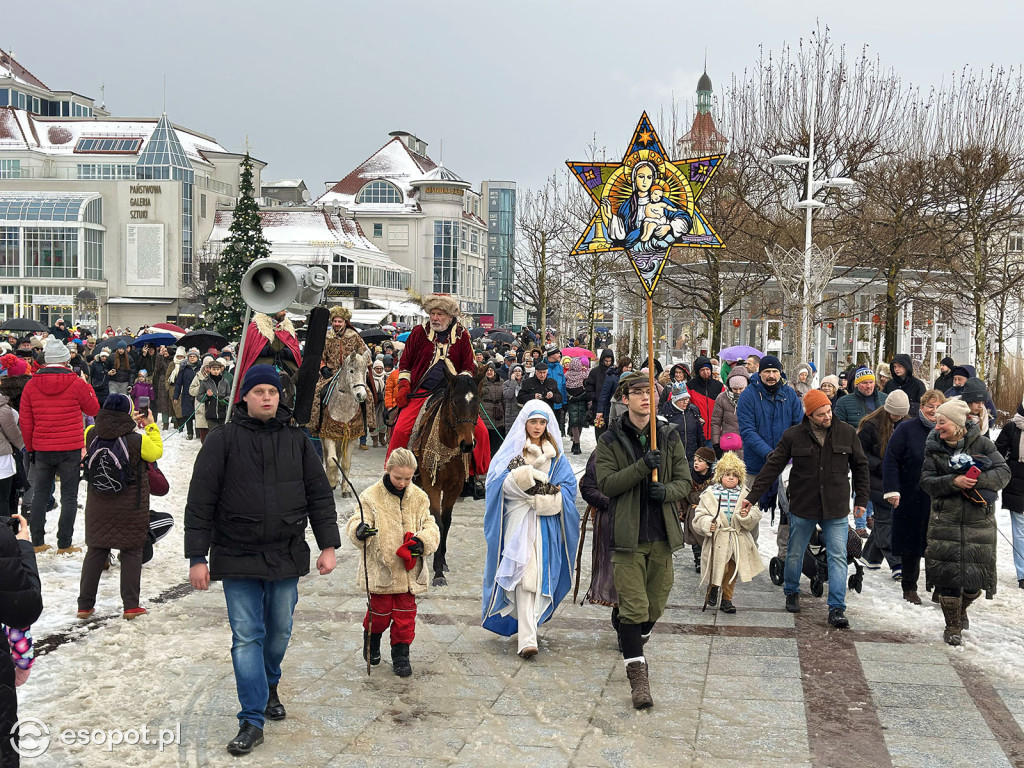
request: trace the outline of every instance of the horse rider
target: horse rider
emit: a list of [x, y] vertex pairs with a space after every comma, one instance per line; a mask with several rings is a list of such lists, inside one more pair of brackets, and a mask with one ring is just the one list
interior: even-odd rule
[[[411, 331], [399, 361], [399, 380], [395, 394], [395, 403], [401, 410], [388, 447], [388, 455], [396, 448], [407, 447], [418, 415], [427, 398], [445, 381], [443, 365], [452, 373], [472, 376], [475, 371], [474, 353], [469, 333], [457, 320], [459, 313], [459, 303], [449, 295], [433, 294], [423, 299], [422, 307], [429, 315], [429, 319]], [[483, 421], [478, 415], [475, 427], [474, 470], [475, 474], [473, 486], [475, 500], [484, 498], [484, 481], [490, 461], [489, 437]]]
[[[342, 424], [331, 418], [323, 398], [332, 379], [342, 365], [342, 361], [354, 352], [366, 356], [368, 349], [363, 339], [351, 324], [351, 311], [343, 306], [335, 306], [330, 309], [330, 324], [321, 360], [320, 378], [317, 384], [309, 426], [312, 433], [320, 438], [323, 448], [327, 476], [333, 490], [339, 483], [338, 468], [333, 459], [338, 458], [347, 471], [348, 441], [357, 440], [365, 433], [367, 416], [373, 421], [373, 389], [367, 383], [367, 391], [370, 401], [370, 409], [365, 409], [361, 406], [358, 413], [350, 422]], [[349, 496], [348, 490], [343, 490], [343, 496]]]

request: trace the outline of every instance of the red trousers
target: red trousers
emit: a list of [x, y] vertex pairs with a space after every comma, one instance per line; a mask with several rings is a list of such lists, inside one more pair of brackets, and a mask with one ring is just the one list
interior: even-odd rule
[[[395, 448], [407, 448], [416, 419], [427, 398], [410, 398], [408, 405], [402, 408], [392, 433], [387, 452], [386, 459]], [[489, 435], [486, 427], [482, 419], [478, 416], [474, 430], [475, 446], [473, 453], [474, 475], [486, 475], [488, 470], [491, 457]]]
[[390, 627], [390, 642], [392, 646], [400, 643], [411, 644], [415, 635], [415, 623], [417, 608], [415, 596], [409, 592], [400, 594], [370, 594], [370, 609], [364, 618], [363, 627], [374, 634], [381, 634]]

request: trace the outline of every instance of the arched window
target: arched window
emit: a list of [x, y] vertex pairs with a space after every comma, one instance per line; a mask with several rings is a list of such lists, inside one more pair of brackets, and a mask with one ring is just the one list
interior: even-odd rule
[[356, 199], [357, 203], [379, 204], [380, 203], [395, 203], [400, 204], [405, 201], [400, 191], [392, 184], [386, 181], [377, 180], [366, 184], [359, 192]]

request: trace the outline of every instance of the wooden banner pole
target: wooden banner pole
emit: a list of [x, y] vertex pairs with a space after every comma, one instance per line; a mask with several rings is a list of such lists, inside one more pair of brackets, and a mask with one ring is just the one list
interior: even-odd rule
[[[648, 294], [646, 302], [647, 313], [648, 371], [650, 395], [650, 444], [651, 450], [657, 450], [657, 423], [656, 404], [658, 400], [656, 394], [655, 381], [656, 371], [654, 361], [654, 337], [653, 304], [652, 296]], [[658, 469], [653, 469], [652, 478], [654, 482], [658, 482]]]

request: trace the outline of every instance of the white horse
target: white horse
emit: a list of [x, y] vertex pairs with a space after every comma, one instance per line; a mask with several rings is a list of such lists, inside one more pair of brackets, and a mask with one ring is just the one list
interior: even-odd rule
[[[326, 473], [331, 487], [336, 488], [340, 480], [337, 462], [341, 464], [342, 471], [347, 477], [350, 473], [352, 444], [364, 433], [364, 424], [361, 406], [368, 398], [367, 374], [368, 364], [365, 356], [357, 351], [342, 359], [339, 369], [330, 379], [325, 381], [320, 394], [326, 400], [321, 402], [322, 421], [319, 432], [323, 450]], [[343, 497], [351, 497], [351, 492], [346, 486], [341, 493]]]

